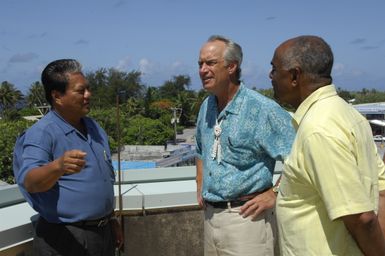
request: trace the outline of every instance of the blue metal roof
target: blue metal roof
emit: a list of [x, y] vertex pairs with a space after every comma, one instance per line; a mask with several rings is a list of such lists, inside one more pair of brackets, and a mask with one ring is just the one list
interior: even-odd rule
[[[156, 167], [156, 162], [136, 161], [120, 161], [121, 170], [141, 169], [154, 168]], [[118, 170], [118, 161], [113, 161], [112, 163], [115, 171]]]

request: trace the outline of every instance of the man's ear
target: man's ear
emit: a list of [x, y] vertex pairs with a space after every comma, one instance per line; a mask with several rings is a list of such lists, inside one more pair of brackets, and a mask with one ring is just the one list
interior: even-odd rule
[[298, 67], [296, 67], [289, 70], [289, 71], [291, 74], [291, 78], [293, 86], [297, 86], [299, 82], [300, 77], [301, 79], [302, 70]]
[[234, 74], [236, 71], [238, 67], [238, 64], [236, 62], [233, 62], [229, 63], [227, 67], [228, 69], [229, 74]]
[[56, 90], [53, 90], [51, 91], [52, 103], [57, 105], [61, 105], [62, 101], [61, 101], [63, 94]]

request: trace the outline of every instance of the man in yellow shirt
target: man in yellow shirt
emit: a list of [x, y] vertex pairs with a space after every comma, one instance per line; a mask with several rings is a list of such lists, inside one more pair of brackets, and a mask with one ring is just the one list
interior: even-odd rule
[[385, 196], [385, 168], [372, 137], [372, 132], [367, 120], [341, 98], [337, 94], [335, 87], [332, 83], [331, 73], [333, 62], [333, 54], [329, 45], [321, 38], [314, 36], [301, 36], [285, 41], [276, 49], [271, 63], [272, 67], [270, 75], [275, 96], [280, 102], [292, 105], [296, 110], [292, 120], [297, 133], [291, 152], [285, 163], [276, 205], [279, 231], [281, 255], [307, 255], [385, 255]]

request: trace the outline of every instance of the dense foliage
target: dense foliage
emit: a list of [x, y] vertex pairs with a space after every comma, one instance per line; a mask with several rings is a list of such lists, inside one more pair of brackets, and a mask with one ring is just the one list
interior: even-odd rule
[[0, 86], [0, 116], [2, 119], [11, 120], [19, 119], [20, 117], [17, 112], [17, 105], [23, 98], [23, 96], [21, 92], [12, 84], [6, 81], [3, 81]]
[[13, 172], [12, 167], [13, 151], [15, 142], [17, 137], [21, 133], [33, 123], [25, 120], [13, 121], [8, 121], [0, 120], [0, 153], [1, 151], [0, 158], [0, 179], [8, 183], [14, 183]]

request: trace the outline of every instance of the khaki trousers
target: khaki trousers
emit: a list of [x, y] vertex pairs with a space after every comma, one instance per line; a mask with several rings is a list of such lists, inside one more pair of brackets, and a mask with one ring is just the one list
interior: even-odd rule
[[239, 207], [224, 209], [215, 208], [210, 205], [206, 204], [204, 226], [204, 256], [270, 256], [279, 255], [279, 250], [277, 233], [276, 218], [274, 209], [268, 210], [258, 216], [256, 220], [252, 221], [250, 217], [244, 218], [239, 214]]

